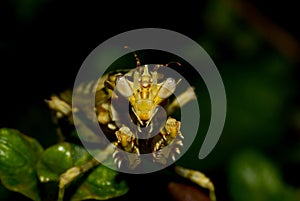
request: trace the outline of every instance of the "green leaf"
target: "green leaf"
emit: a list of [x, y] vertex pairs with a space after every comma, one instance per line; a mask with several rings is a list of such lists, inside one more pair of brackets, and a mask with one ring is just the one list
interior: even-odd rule
[[[69, 143], [65, 142], [50, 147], [44, 151], [40, 160], [38, 163], [37, 168], [38, 175], [41, 182], [47, 182], [54, 181], [58, 182], [61, 174], [65, 172], [72, 167], [82, 165], [92, 159], [92, 157], [83, 147]], [[89, 174], [86, 178], [80, 177], [84, 179], [72, 197], [72, 200], [77, 200], [94, 199], [103, 200], [119, 196], [125, 194], [128, 190], [127, 186], [125, 181], [117, 181], [116, 176], [117, 178], [118, 173], [104, 166], [100, 165], [87, 174]]]
[[88, 176], [85, 181], [81, 184], [76, 192], [72, 197], [71, 201], [88, 200], [86, 199], [104, 200], [124, 195], [128, 192], [128, 187], [125, 181], [124, 180], [120, 180], [120, 181], [116, 178], [118, 174], [117, 172], [106, 167], [102, 165], [100, 165], [94, 170]]
[[20, 193], [34, 200], [40, 200], [39, 190], [37, 186], [38, 182], [38, 179], [36, 175], [35, 168], [38, 159], [43, 151], [42, 147], [36, 140], [21, 133], [17, 130], [8, 128], [2, 128], [0, 131], [0, 178], [4, 186], [10, 190]]
[[41, 182], [58, 181], [61, 174], [68, 170], [70, 168], [74, 166], [81, 165], [91, 159], [90, 155], [83, 147], [70, 143], [65, 142], [58, 144], [54, 145], [45, 150], [41, 157], [40, 161], [38, 163], [37, 167], [37, 171], [39, 178]]

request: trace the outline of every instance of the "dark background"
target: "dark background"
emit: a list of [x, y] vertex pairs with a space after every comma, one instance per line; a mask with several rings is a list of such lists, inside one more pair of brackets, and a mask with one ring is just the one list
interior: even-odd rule
[[[55, 138], [48, 137], [54, 132], [47, 107], [43, 101], [51, 95], [72, 86], [77, 72], [87, 55], [102, 42], [117, 34], [137, 28], [163, 28], [173, 30], [183, 34], [198, 42], [210, 55], [223, 77], [228, 99], [228, 113], [224, 132], [215, 150], [205, 160], [189, 163], [189, 158], [182, 159], [181, 163], [213, 174], [213, 177], [224, 196], [228, 196], [225, 170], [222, 169], [233, 154], [244, 147], [251, 146], [263, 151], [275, 160], [282, 161], [289, 147], [298, 145], [300, 128], [299, 85], [299, 35], [298, 8], [293, 1], [276, 2], [272, 1], [196, 1], [185, 3], [154, 1], [137, 2], [127, 1], [118, 2], [112, 1], [82, 1], [32, 0], [28, 1], [16, 0], [0, 2], [0, 76], [1, 105], [0, 126], [15, 128], [40, 140], [45, 147], [55, 142]], [[284, 175], [288, 184], [299, 186], [294, 166], [286, 168], [286, 160], [281, 167], [283, 171], [288, 170]], [[197, 155], [199, 145], [191, 149], [191, 154]], [[292, 162], [298, 165], [300, 160], [297, 156]]]

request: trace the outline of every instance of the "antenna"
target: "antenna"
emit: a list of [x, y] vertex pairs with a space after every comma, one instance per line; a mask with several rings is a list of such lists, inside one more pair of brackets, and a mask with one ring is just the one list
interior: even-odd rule
[[130, 47], [126, 45], [125, 44], [124, 48], [129, 49], [132, 51], [133, 51], [135, 59], [136, 59], [136, 63], [137, 67], [140, 66], [141, 66], [140, 60], [137, 55], [135, 51], [136, 50], [134, 50]]
[[153, 70], [153, 71], [157, 71], [160, 67], [169, 67], [169, 65], [174, 63], [178, 65], [179, 66], [181, 66], [181, 63], [174, 61], [172, 61], [166, 64], [165, 65], [161, 64], [156, 65], [154, 69]]
[[164, 66], [167, 66], [168, 68], [169, 65], [174, 63], [178, 65], [179, 66], [181, 66], [181, 63], [180, 62], [172, 61], [168, 63]]

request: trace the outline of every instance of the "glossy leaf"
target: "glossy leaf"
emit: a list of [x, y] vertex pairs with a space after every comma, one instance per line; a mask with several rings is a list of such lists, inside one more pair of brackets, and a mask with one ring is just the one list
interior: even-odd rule
[[92, 172], [88, 176], [85, 181], [81, 184], [76, 192], [72, 197], [71, 201], [88, 200], [86, 199], [104, 200], [109, 199], [115, 197], [121, 196], [127, 193], [128, 189], [128, 187], [125, 181], [123, 180], [119, 181], [117, 178], [118, 173], [117, 172], [106, 167], [102, 165], [100, 165]]
[[39, 178], [41, 182], [58, 181], [61, 174], [70, 168], [74, 166], [83, 164], [83, 163], [88, 161], [91, 157], [87, 151], [83, 147], [65, 142], [58, 144], [54, 145], [45, 150], [37, 166], [37, 171]]
[[20, 193], [34, 200], [40, 200], [39, 190], [37, 186], [38, 180], [35, 167], [39, 157], [43, 151], [43, 149], [39, 143], [36, 140], [21, 133], [18, 130], [6, 128], [2, 128], [0, 131], [0, 177], [3, 185], [10, 190]]
[[[91, 159], [91, 156], [83, 147], [65, 142], [50, 147], [46, 150], [44, 152], [38, 164], [37, 169], [40, 181], [43, 182], [55, 181], [58, 182], [61, 174], [65, 172], [72, 167], [85, 164], [87, 162]], [[91, 172], [85, 174], [89, 174], [77, 189], [73, 196], [72, 195], [72, 200], [77, 200], [94, 199], [103, 200], [122, 195], [126, 193], [128, 189], [125, 181], [120, 181], [120, 182], [116, 180], [118, 173], [104, 166], [100, 165]]]

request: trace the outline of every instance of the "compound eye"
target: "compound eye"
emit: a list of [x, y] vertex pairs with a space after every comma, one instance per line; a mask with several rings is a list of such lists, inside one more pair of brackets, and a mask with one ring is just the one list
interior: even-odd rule
[[123, 77], [118, 77], [116, 84], [116, 88], [119, 93], [123, 96], [127, 98], [131, 96], [133, 93], [131, 88], [128, 82], [125, 77], [121, 76]]
[[176, 83], [174, 79], [172, 78], [167, 78], [165, 82], [163, 84], [158, 93], [158, 96], [163, 99], [167, 98], [172, 94], [173, 94], [176, 88]]

